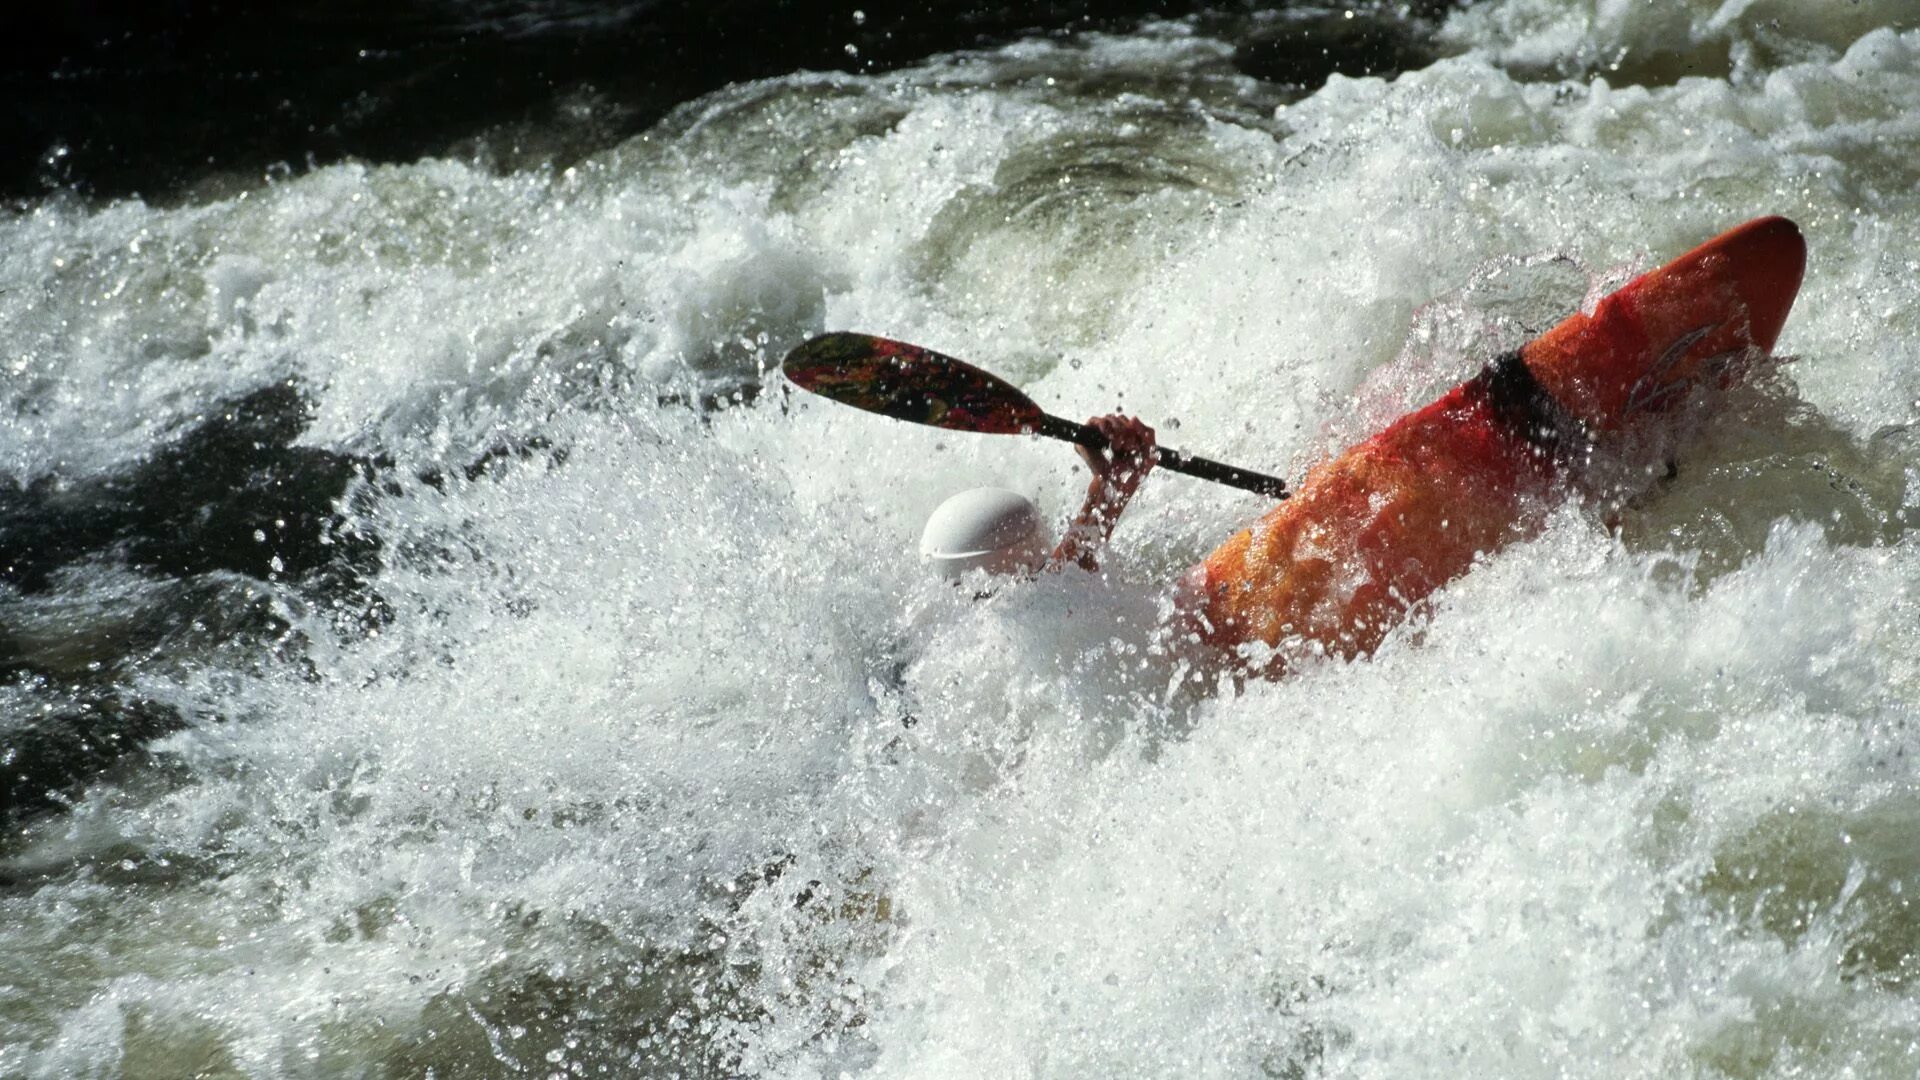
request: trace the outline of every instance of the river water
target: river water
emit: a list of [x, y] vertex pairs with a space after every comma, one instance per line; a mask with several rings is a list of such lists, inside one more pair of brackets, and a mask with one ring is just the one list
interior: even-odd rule
[[[1913, 1077], [1920, 1063], [1920, 665], [1920, 31], [1913, 3], [1492, 1], [1425, 17], [1368, 8], [1423, 55], [1388, 76], [1248, 74], [1300, 11], [1041, 34], [865, 73], [791, 73], [707, 92], [630, 138], [542, 162], [450, 154], [269, 169], [154, 201], [48, 191], [0, 219], [0, 703], [9, 826], [0, 847], [0, 1075], [30, 1077], [882, 1076], [887, 1077]], [[950, 492], [999, 483], [1064, 518], [1085, 478], [1060, 444], [915, 430], [788, 391], [771, 371], [788, 348], [824, 328], [884, 332], [985, 363], [1059, 413], [1139, 412], [1174, 446], [1291, 477], [1633, 273], [1760, 213], [1790, 215], [1809, 238], [1808, 280], [1769, 371], [1722, 402], [1673, 476], [1613, 515], [1575, 505], [1447, 589], [1368, 660], [1311, 662], [1277, 683], [1196, 677], [1156, 630], [1178, 573], [1263, 509], [1260, 499], [1169, 474], [1149, 479], [1099, 576], [1067, 572], [970, 600], [918, 564], [919, 523]]]

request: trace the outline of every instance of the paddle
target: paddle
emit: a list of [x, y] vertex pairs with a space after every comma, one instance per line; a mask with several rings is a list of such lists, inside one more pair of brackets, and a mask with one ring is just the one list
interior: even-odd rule
[[[1034, 433], [1102, 450], [1108, 441], [1094, 428], [1050, 415], [1011, 384], [970, 364], [911, 344], [858, 333], [838, 332], [817, 336], [791, 351], [781, 369], [794, 384], [838, 402], [898, 419], [952, 430], [1002, 434]], [[1278, 498], [1288, 497], [1284, 480], [1161, 447], [1156, 452], [1159, 467]]]

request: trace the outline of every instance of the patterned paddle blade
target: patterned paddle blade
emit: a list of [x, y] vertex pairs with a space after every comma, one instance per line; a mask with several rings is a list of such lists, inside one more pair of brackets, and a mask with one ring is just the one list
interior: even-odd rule
[[800, 387], [842, 403], [902, 420], [954, 430], [1007, 434], [1039, 430], [1046, 413], [1011, 384], [962, 361], [911, 344], [858, 333], [839, 332], [820, 335], [794, 349], [782, 363], [783, 374]]

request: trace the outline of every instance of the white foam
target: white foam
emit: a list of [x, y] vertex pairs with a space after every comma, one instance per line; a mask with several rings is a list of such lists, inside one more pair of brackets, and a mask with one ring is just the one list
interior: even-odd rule
[[[198, 720], [167, 744], [191, 777], [171, 791], [100, 784], [73, 813], [40, 823], [8, 865], [47, 884], [6, 894], [1, 1072], [48, 1075], [208, 1061], [252, 1075], [591, 1066], [642, 1073], [711, 1053], [761, 1075], [1013, 1076], [1912, 1075], [1912, 774], [1920, 557], [1900, 523], [1849, 533], [1826, 518], [1828, 474], [1778, 469], [1740, 489], [1784, 520], [1717, 532], [1695, 520], [1735, 511], [1704, 483], [1621, 541], [1578, 510], [1459, 581], [1369, 661], [1312, 664], [1284, 683], [1199, 683], [1154, 628], [1169, 582], [1260, 504], [1180, 477], [1154, 477], [1121, 528], [1102, 579], [1069, 572], [972, 600], [922, 571], [912, 549], [923, 515], [954, 489], [993, 483], [1028, 491], [1063, 517], [1083, 482], [1062, 446], [910, 429], [781, 391], [701, 417], [679, 401], [743, 383], [823, 327], [878, 330], [981, 360], [1071, 416], [1125, 405], [1191, 451], [1287, 474], [1474, 364], [1476, 346], [1752, 215], [1787, 212], [1810, 237], [1810, 277], [1780, 347], [1802, 358], [1742, 416], [1818, 414], [1794, 452], [1836, 461], [1879, 429], [1913, 422], [1920, 329], [1907, 241], [1920, 217], [1920, 39], [1887, 31], [1849, 37], [1845, 53], [1657, 87], [1518, 80], [1479, 51], [1391, 81], [1342, 79], [1267, 118], [1223, 106], [1244, 90], [1218, 45], [1167, 27], [1131, 41], [1035, 44], [873, 79], [807, 76], [733, 89], [568, 172], [493, 176], [458, 162], [333, 167], [206, 206], [41, 206], [0, 224], [0, 315], [15, 371], [0, 446], [16, 475], [77, 475], [136, 456], [211, 401], [292, 374], [316, 397], [314, 442], [393, 451], [403, 491], [349, 510], [387, 545], [376, 587], [394, 612], [374, 636], [344, 635], [293, 591], [281, 599], [312, 660], [153, 673], [143, 688]], [[441, 491], [412, 479], [416, 465], [467, 462], [500, 437], [540, 434], [558, 447]], [[1721, 431], [1699, 470], [1768, 465], [1766, 454]], [[1667, 32], [1655, 15], [1605, 8], [1622, 42]], [[1084, 90], [1101, 72], [1156, 77], [1123, 99]], [[1915, 499], [1878, 478], [1861, 503], [1884, 517]], [[1736, 34], [1712, 5], [1685, 9], [1688, 33]], [[1509, 4], [1459, 15], [1458, 34], [1527, 12]], [[1920, 469], [1896, 439], [1888, 476]], [[1812, 53], [1833, 43], [1787, 24]]]

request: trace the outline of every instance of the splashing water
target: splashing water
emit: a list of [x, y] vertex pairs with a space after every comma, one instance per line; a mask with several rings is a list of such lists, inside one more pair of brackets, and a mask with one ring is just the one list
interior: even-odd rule
[[[1235, 72], [1230, 46], [1182, 23], [941, 58], [885, 76], [798, 75], [729, 88], [572, 167], [496, 174], [456, 161], [334, 166], [179, 207], [42, 199], [0, 223], [4, 510], [42, 529], [0, 586], [10, 769], [35, 761], [55, 793], [21, 800], [0, 860], [0, 1074], [30, 1076], [1911, 1076], [1920, 1067], [1919, 886], [1920, 550], [1920, 300], [1920, 32], [1893, 2], [1815, 23], [1776, 4], [1654, 6], [1515, 0], [1458, 11], [1439, 33], [1460, 54], [1393, 79], [1339, 77], [1299, 97]], [[1776, 374], [1731, 396], [1677, 476], [1607, 524], [1576, 508], [1456, 583], [1369, 660], [1310, 664], [1282, 683], [1197, 680], [1155, 632], [1173, 578], [1262, 507], [1256, 498], [1156, 475], [1120, 529], [1104, 575], [1058, 574], [974, 601], [922, 571], [912, 541], [925, 514], [954, 489], [1000, 483], [1068, 512], [1078, 483], [1060, 446], [911, 429], [783, 392], [770, 368], [810, 333], [851, 327], [911, 340], [992, 366], [1056, 412], [1136, 411], [1197, 452], [1289, 476], [1636, 270], [1760, 212], [1793, 216], [1812, 254]], [[1700, 55], [1693, 75], [1634, 58], [1674, 33]]]

